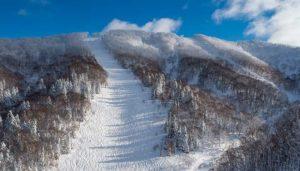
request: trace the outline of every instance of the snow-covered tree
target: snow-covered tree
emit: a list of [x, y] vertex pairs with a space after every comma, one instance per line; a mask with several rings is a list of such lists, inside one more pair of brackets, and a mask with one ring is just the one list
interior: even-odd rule
[[35, 89], [36, 92], [43, 92], [47, 91], [47, 88], [45, 84], [44, 85], [44, 80], [42, 79], [41, 78], [37, 84], [36, 88]]
[[18, 115], [14, 116], [12, 112], [13, 111], [9, 111], [9, 112], [5, 121], [5, 125], [4, 125], [6, 129], [12, 132], [14, 132], [20, 129], [21, 128], [19, 116]]
[[62, 154], [66, 154], [69, 153], [70, 149], [70, 145], [69, 142], [70, 138], [69, 135], [67, 135], [62, 139], [61, 140], [61, 149], [60, 149]]
[[69, 106], [67, 107], [66, 108], [66, 120], [71, 120], [72, 118], [72, 110]]
[[61, 94], [66, 95], [68, 91], [70, 91], [72, 88], [73, 87], [72, 82], [71, 82], [68, 80], [62, 79], [60, 79], [56, 81], [54, 85], [51, 86], [50, 92], [52, 95], [56, 95]]
[[3, 97], [2, 102], [5, 106], [10, 107], [14, 105], [15, 105], [16, 101], [20, 100], [21, 98], [19, 93], [19, 89], [17, 87], [13, 87], [8, 89], [7, 89], [3, 91]]
[[165, 85], [165, 78], [163, 74], [159, 74], [156, 82], [154, 88], [154, 94], [157, 98], [158, 97], [162, 94], [163, 94]]
[[31, 121], [30, 124], [30, 131], [32, 135], [37, 136], [38, 136], [37, 125], [37, 120], [35, 119]]
[[180, 97], [183, 103], [187, 102], [192, 99], [192, 92], [189, 86], [185, 86], [181, 92]]
[[6, 165], [10, 162], [12, 161], [11, 154], [10, 156], [10, 151], [5, 142], [3, 140], [0, 145], [0, 166], [3, 171], [4, 168], [4, 171], [7, 167]]
[[187, 132], [187, 130], [186, 126], [181, 126], [178, 132], [177, 141], [177, 147], [181, 150], [187, 153], [190, 151], [189, 144], [189, 139], [188, 141], [189, 136]]
[[28, 101], [23, 101], [19, 107], [20, 112], [21, 111], [28, 110], [30, 109], [30, 102]]

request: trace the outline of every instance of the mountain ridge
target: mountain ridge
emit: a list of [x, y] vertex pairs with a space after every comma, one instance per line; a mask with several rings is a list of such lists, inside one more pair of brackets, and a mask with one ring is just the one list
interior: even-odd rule
[[[127, 78], [140, 80], [140, 86], [148, 87], [146, 96], [168, 108], [165, 117], [164, 131], [159, 133], [165, 135], [155, 149], [160, 149], [160, 157], [192, 156], [195, 154], [192, 165], [193, 169], [238, 170], [256, 170], [297, 168], [299, 146], [297, 136], [299, 129], [300, 77], [299, 54], [300, 48], [279, 45], [253, 41], [233, 42], [203, 35], [196, 35], [190, 38], [177, 35], [173, 33], [156, 33], [133, 30], [111, 30], [91, 37], [87, 32], [30, 39], [0, 39], [0, 84], [1, 144], [0, 152], [5, 158], [0, 168], [20, 168], [27, 169], [49, 167], [56, 167], [60, 156], [70, 152], [72, 138], [76, 139], [75, 132], [80, 129], [79, 125], [87, 123], [84, 118], [91, 114], [90, 109], [97, 110], [96, 114], [102, 113], [100, 108], [93, 106], [92, 99], [96, 96], [98, 101], [102, 100], [99, 94], [103, 86], [107, 86], [110, 76], [101, 65], [101, 60], [117, 61], [121, 66], [135, 74]], [[122, 76], [120, 72], [112, 87], [104, 89], [108, 95], [117, 95], [110, 92], [114, 89], [123, 90], [118, 82]], [[201, 149], [209, 149], [210, 160], [203, 161]], [[127, 111], [126, 116], [134, 121], [126, 107], [121, 105], [110, 108]], [[31, 153], [28, 149], [33, 147], [27, 137], [33, 137], [35, 153]], [[106, 49], [106, 53], [92, 53], [102, 48]], [[53, 132], [52, 140], [48, 141], [48, 130]], [[92, 129], [87, 135], [99, 136]], [[89, 148], [83, 143], [83, 147], [76, 146], [77, 150]], [[141, 109], [145, 99], [139, 102]], [[97, 138], [87, 137], [96, 142]], [[101, 116], [96, 115], [97, 120], [101, 120]], [[77, 154], [73, 154], [75, 162]], [[110, 70], [111, 75], [116, 71]], [[121, 166], [117, 161], [116, 167]], [[272, 167], [265, 164], [272, 163]], [[229, 145], [223, 148], [224, 143]], [[23, 142], [17, 137], [22, 137]]]

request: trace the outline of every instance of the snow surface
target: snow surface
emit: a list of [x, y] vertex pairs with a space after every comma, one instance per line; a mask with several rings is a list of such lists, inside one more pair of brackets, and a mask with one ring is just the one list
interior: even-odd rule
[[151, 100], [151, 89], [143, 87], [142, 83], [127, 69], [123, 69], [103, 47], [98, 40], [89, 43], [93, 52], [96, 56], [98, 61], [105, 69], [108, 73], [108, 86], [101, 88], [101, 94], [95, 96], [92, 102], [92, 108], [93, 112], [81, 125], [75, 139], [72, 140], [72, 149], [70, 154], [60, 156], [57, 169], [66, 171], [71, 170], [169, 170], [197, 170], [199, 165], [206, 166], [200, 170], [207, 170], [207, 163], [211, 163], [211, 161], [220, 155], [224, 150], [228, 148], [228, 144], [214, 148], [206, 149], [202, 149], [202, 152], [194, 152], [187, 154], [183, 153], [179, 153], [173, 156], [160, 156], [161, 151], [160, 146], [165, 135], [163, 127], [167, 117], [168, 108], [161, 105], [159, 101]]
[[236, 59], [248, 61], [250, 63], [256, 64], [259, 65], [267, 65], [265, 62], [257, 58], [246, 51], [236, 43], [234, 42], [227, 41], [212, 37], [207, 36], [205, 35], [199, 34], [194, 37], [194, 38], [199, 44], [202, 48], [211, 53], [211, 55], [221, 59], [226, 60], [233, 59], [231, 60], [236, 61]]
[[287, 76], [291, 76], [296, 73], [296, 75], [300, 73], [300, 48], [293, 47], [282, 45], [274, 44], [258, 41], [243, 41], [245, 42], [240, 42], [239, 45], [246, 51], [254, 55], [258, 58], [264, 61], [280, 71]]
[[[181, 37], [171, 33], [152, 33], [134, 30], [112, 30], [102, 35], [104, 43], [109, 47], [109, 49], [117, 53], [123, 53], [159, 60], [163, 58], [171, 60], [177, 56], [185, 57], [184, 56], [207, 59], [226, 61], [235, 71], [243, 75], [245, 75], [264, 82], [274, 87], [274, 83], [263, 73], [258, 72], [255, 68], [266, 68], [270, 69], [268, 64], [245, 50], [235, 42], [231, 42], [199, 34], [191, 38]], [[177, 63], [170, 63], [172, 68]]]

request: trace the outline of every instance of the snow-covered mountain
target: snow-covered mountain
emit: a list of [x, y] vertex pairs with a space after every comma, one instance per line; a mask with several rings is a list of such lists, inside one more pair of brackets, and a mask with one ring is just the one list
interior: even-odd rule
[[[104, 34], [105, 41], [108, 46], [119, 53], [125, 53], [143, 56], [149, 58], [161, 59], [176, 56], [185, 56], [203, 59], [211, 59], [222, 62], [237, 70], [239, 73], [262, 79], [270, 80], [276, 69], [278, 69], [284, 74], [291, 75], [274, 65], [279, 62], [284, 63], [284, 68], [290, 67], [290, 70], [294, 70], [293, 74], [298, 72], [295, 65], [299, 59], [298, 58], [296, 48], [286, 47], [286, 50], [282, 49], [282, 53], [277, 55], [275, 60], [275, 58], [271, 60], [273, 52], [268, 55], [268, 60], [266, 60], [266, 52], [257, 48], [254, 47], [250, 50], [251, 44], [250, 42], [239, 43], [226, 41], [203, 35], [197, 35], [192, 38], [181, 37], [171, 33], [153, 33], [138, 31], [113, 30]], [[280, 56], [284, 56], [284, 52], [287, 52], [292, 50], [294, 54], [285, 58], [281, 58]], [[269, 48], [267, 51], [272, 51], [271, 47], [273, 46], [273, 49], [278, 49], [276, 45], [268, 44]], [[263, 52], [261, 53], [255, 50], [258, 49]], [[245, 48], [247, 44], [249, 48]], [[260, 46], [258, 41], [257, 46]], [[262, 55], [255, 54], [257, 53]]]
[[[87, 33], [53, 36], [45, 38], [12, 40], [8, 39], [0, 39], [0, 94], [1, 160], [0, 167], [4, 169], [26, 169], [31, 170], [49, 167], [80, 170], [93, 169], [109, 169], [120, 170], [124, 169], [147, 170], [171, 169], [176, 170], [200, 169], [231, 170], [299, 170], [300, 94], [300, 52], [299, 48], [254, 41], [232, 42], [199, 34], [189, 38], [170, 33], [156, 33], [133, 30], [112, 30], [100, 34], [96, 37], [89, 37]], [[74, 150], [69, 147], [72, 141]], [[75, 135], [79, 128], [79, 136]]]
[[[298, 48], [258, 42], [230, 42], [203, 35], [197, 35], [191, 38], [187, 38], [167, 33], [154, 33], [126, 30], [115, 30], [102, 34], [102, 41], [124, 67], [129, 68], [143, 81], [144, 85], [152, 87], [154, 97], [166, 101], [174, 102], [169, 113], [168, 120], [166, 124], [167, 136], [165, 140], [165, 148], [169, 154], [175, 153], [175, 149], [179, 149], [185, 152], [196, 151], [211, 145], [218, 141], [227, 140], [232, 138], [242, 140], [240, 149], [231, 149], [220, 158], [214, 165], [217, 170], [253, 170], [276, 169], [281, 170], [287, 168], [292, 169], [299, 168], [299, 157], [294, 156], [299, 152], [298, 137], [288, 132], [291, 144], [280, 144], [284, 137], [277, 132], [289, 131], [281, 128], [285, 124], [293, 125], [292, 132], [297, 132], [299, 128], [298, 119], [291, 119], [299, 115], [299, 82], [300, 71]], [[268, 158], [280, 158], [286, 156], [285, 164], [279, 164], [274, 160]], [[254, 144], [262, 146], [253, 153], [247, 153]], [[298, 152], [285, 151], [284, 148], [292, 148]], [[268, 145], [271, 141], [278, 149]], [[238, 153], [239, 156], [231, 157], [232, 153]], [[267, 153], [272, 150], [272, 157]], [[272, 164], [267, 166], [267, 161]], [[260, 148], [266, 148], [265, 152]]]
[[239, 42], [238, 44], [244, 49], [254, 55], [258, 58], [264, 61], [281, 72], [290, 77], [292, 77], [295, 75], [299, 74], [300, 52], [300, 48], [286, 46], [284, 45], [273, 44], [264, 42], [256, 41], [249, 41], [247, 42]]

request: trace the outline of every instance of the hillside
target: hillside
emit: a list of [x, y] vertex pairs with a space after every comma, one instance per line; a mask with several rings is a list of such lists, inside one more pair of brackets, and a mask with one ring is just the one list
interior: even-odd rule
[[0, 134], [1, 148], [0, 153], [1, 159], [0, 166], [1, 170], [39, 170], [51, 166], [55, 166], [58, 158], [62, 154], [68, 153], [70, 148], [69, 142], [78, 128], [80, 122], [84, 121], [86, 115], [90, 114], [90, 99], [94, 94], [99, 92], [101, 85], [106, 82], [106, 73], [89, 51], [82, 43], [85, 34], [74, 34], [70, 35], [53, 36], [45, 38], [29, 39], [1, 39], [0, 42]]
[[78, 33], [31, 39], [0, 39], [0, 134], [1, 146], [0, 155], [1, 159], [0, 166], [2, 170], [42, 170], [46, 168], [57, 170], [214, 170], [299, 170], [300, 156], [299, 136], [300, 94], [300, 64], [299, 48], [255, 41], [232, 42], [199, 34], [189, 38], [170, 33], [157, 33], [134, 30], [111, 30], [90, 36], [86, 33]]
[[[192, 38], [180, 37], [174, 34], [158, 33], [151, 33], [136, 31], [115, 30], [103, 34], [102, 40], [106, 46], [123, 66], [130, 69], [141, 79], [145, 86], [150, 86], [153, 90], [153, 96], [163, 101], [173, 101], [166, 125], [167, 135], [165, 139], [165, 149], [170, 154], [176, 154], [176, 149], [189, 153], [196, 150], [212, 146], [217, 142], [232, 139], [240, 140], [242, 151], [235, 147], [210, 166], [218, 170], [239, 170], [268, 169], [275, 168], [279, 170], [298, 167], [299, 157], [295, 157], [299, 151], [299, 147], [296, 134], [291, 134], [287, 131], [297, 132], [299, 128], [298, 119], [291, 119], [299, 114], [299, 110], [295, 109], [299, 103], [299, 70], [297, 48], [276, 45], [258, 42], [244, 42], [238, 43], [226, 41], [202, 35], [197, 35]], [[271, 155], [268, 151], [275, 147], [262, 145], [254, 154], [248, 152], [254, 142], [263, 144], [267, 144], [271, 141], [275, 143], [283, 142]], [[286, 124], [295, 124], [291, 130], [281, 129], [282, 122]], [[289, 141], [296, 142], [292, 144], [282, 140], [283, 134], [290, 134]], [[275, 161], [275, 157], [277, 163], [271, 166], [266, 163]], [[285, 148], [292, 148], [295, 152], [287, 152]], [[266, 156], [258, 160], [252, 159], [262, 155]], [[239, 155], [229, 156], [237, 151]], [[225, 167], [224, 163], [228, 163], [229, 167]], [[260, 151], [266, 147], [267, 151]], [[287, 115], [290, 111], [294, 114]], [[239, 163], [235, 165], [230, 162]], [[278, 151], [285, 151], [284, 154]]]

